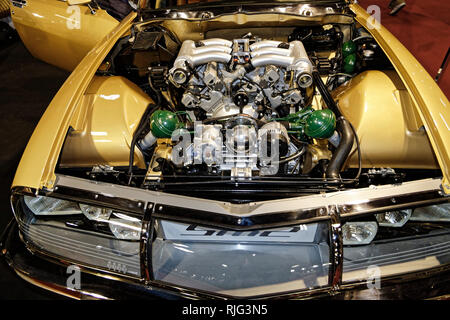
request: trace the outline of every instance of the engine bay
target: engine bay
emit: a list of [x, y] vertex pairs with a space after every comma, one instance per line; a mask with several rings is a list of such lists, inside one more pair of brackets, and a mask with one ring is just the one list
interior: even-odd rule
[[[345, 24], [332, 23], [272, 28], [234, 26], [221, 29], [216, 27], [197, 35], [194, 28], [183, 34], [171, 24], [144, 24], [119, 41], [99, 69], [90, 90], [84, 103], [95, 112], [125, 114], [126, 119], [121, 132], [123, 141], [100, 144], [91, 132], [112, 132], [114, 128], [86, 118], [69, 133], [61, 156], [59, 170], [64, 173], [149, 189], [187, 194], [202, 191], [223, 196], [226, 192], [243, 199], [267, 198], [273, 193], [276, 197], [323, 192], [380, 183], [399, 183], [406, 180], [439, 175], [438, 166], [422, 124], [414, 116], [412, 104], [402, 83], [383, 51], [367, 31], [354, 22]], [[103, 98], [116, 87], [125, 87], [130, 100], [117, 102], [113, 109]], [[113, 150], [118, 161], [110, 160]], [[129, 105], [134, 96], [133, 114]]]
[[[173, 113], [164, 112], [154, 113], [150, 121], [151, 131], [140, 142], [141, 149], [147, 150], [157, 143], [157, 138], [170, 138], [175, 128], [193, 129], [194, 135], [192, 142], [188, 131], [183, 136], [183, 149], [177, 147], [178, 153], [174, 154], [175, 148], [167, 160], [191, 174], [201, 171], [198, 167], [203, 166], [206, 174], [226, 174], [233, 178], [250, 178], [256, 175], [273, 175], [279, 172], [276, 168], [269, 169], [267, 164], [272, 158], [280, 164], [286, 164], [282, 170], [288, 173], [299, 172], [298, 160], [303, 154], [309, 139], [326, 139], [333, 136], [337, 117], [329, 110], [315, 110], [310, 107], [313, 96], [313, 66], [301, 42], [297, 40], [287, 43], [277, 41], [246, 38], [228, 40], [216, 38], [196, 42], [189, 40], [184, 41], [172, 68], [168, 72], [168, 77], [171, 84], [182, 92], [181, 103], [186, 109], [187, 119], [195, 119], [194, 125], [177, 121]], [[156, 174], [154, 168], [147, 179]], [[183, 153], [180, 159], [179, 152]]]

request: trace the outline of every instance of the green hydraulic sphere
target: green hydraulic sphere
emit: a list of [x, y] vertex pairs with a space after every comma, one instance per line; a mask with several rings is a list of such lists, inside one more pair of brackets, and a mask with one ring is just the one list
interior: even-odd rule
[[351, 54], [346, 57], [345, 56], [344, 62], [343, 69], [345, 73], [349, 73], [349, 74], [353, 73], [356, 65], [356, 54]]
[[347, 56], [356, 52], [356, 47], [355, 43], [351, 40], [350, 40], [343, 43], [342, 48], [342, 53], [344, 57], [348, 57]]
[[336, 124], [336, 119], [335, 115], [331, 110], [327, 109], [317, 110], [311, 113], [306, 119], [305, 134], [313, 138], [320, 139], [324, 139], [328, 138], [332, 136], [334, 132]]
[[157, 110], [151, 115], [150, 120], [150, 126], [152, 134], [157, 138], [170, 138], [175, 130], [181, 127], [182, 123], [178, 119], [175, 113], [165, 110]]

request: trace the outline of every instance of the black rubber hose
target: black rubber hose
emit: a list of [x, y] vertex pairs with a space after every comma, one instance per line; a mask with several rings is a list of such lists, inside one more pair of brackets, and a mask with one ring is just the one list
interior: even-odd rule
[[358, 169], [356, 177], [352, 179], [351, 183], [357, 181], [358, 181], [362, 171], [362, 158], [360, 144], [358, 136], [356, 131], [354, 127], [351, 123], [352, 122], [348, 122], [351, 127], [352, 130], [355, 137], [357, 147], [358, 159]]
[[128, 171], [129, 177], [128, 185], [130, 185], [132, 178], [133, 174], [134, 152], [137, 141], [144, 130], [148, 125], [148, 122], [150, 115], [160, 107], [159, 104], [149, 104], [142, 117], [133, 135], [132, 141], [130, 146], [129, 163], [129, 167]]
[[323, 82], [318, 71], [316, 70], [312, 72], [313, 79], [324, 101], [328, 108], [329, 109], [336, 115], [336, 119], [342, 117], [342, 115], [331, 95], [329, 91]]
[[351, 124], [343, 117], [331, 95], [322, 80], [318, 71], [314, 70], [312, 74], [315, 83], [325, 103], [330, 110], [334, 112], [337, 118], [336, 129], [340, 135], [340, 142], [329, 163], [326, 172], [326, 177], [336, 181], [340, 180], [340, 172], [351, 151], [355, 137]]
[[350, 123], [343, 117], [339, 117], [336, 124], [336, 129], [340, 134], [340, 140], [339, 144], [332, 157], [328, 165], [326, 172], [326, 177], [336, 181], [340, 180], [340, 172], [343, 166], [351, 151], [355, 137], [352, 129]]
[[275, 163], [281, 164], [289, 162], [303, 155], [306, 151], [306, 147], [304, 146], [299, 150], [295, 153], [289, 156], [285, 157], [281, 157], [279, 161], [277, 162], [272, 162]]

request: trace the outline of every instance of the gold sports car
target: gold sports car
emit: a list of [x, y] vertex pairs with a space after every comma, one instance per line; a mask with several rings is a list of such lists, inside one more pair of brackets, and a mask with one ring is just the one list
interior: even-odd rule
[[18, 275], [36, 285], [73, 298], [176, 297], [195, 299], [214, 298], [326, 298], [381, 299], [401, 297], [438, 298], [450, 294], [450, 102], [420, 64], [388, 30], [353, 1], [336, 0], [184, 2], [166, 1], [10, 0], [11, 18], [24, 44], [35, 57], [72, 72], [43, 115], [22, 156], [11, 189], [11, 203], [15, 217], [1, 238], [2, 254]]

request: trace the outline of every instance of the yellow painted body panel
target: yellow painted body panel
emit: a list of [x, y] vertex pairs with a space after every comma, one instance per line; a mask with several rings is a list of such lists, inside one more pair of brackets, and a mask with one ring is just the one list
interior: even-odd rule
[[[61, 156], [60, 167], [91, 167], [95, 165], [128, 166], [131, 141], [135, 130], [146, 108], [153, 101], [137, 85], [122, 77], [115, 76], [113, 77], [95, 77], [82, 100], [81, 105], [77, 108], [77, 112], [71, 121], [73, 130], [69, 133], [64, 145]], [[135, 148], [135, 165], [145, 169], [144, 158], [139, 150]]]
[[0, 18], [2, 18], [6, 17], [10, 15], [10, 10], [9, 6], [10, 0], [0, 0]]
[[118, 39], [128, 32], [133, 21], [136, 17], [136, 13], [132, 12], [118, 26], [92, 49], [80, 63], [65, 82], [48, 107], [38, 124], [30, 139], [19, 164], [12, 186], [23, 186], [38, 189], [43, 187], [52, 188], [56, 177], [54, 172], [63, 143], [72, 118], [76, 111], [76, 107], [81, 103], [83, 96], [100, 64]]
[[402, 45], [400, 41], [381, 25], [375, 25], [374, 20], [363, 8], [355, 4], [351, 4], [350, 8], [356, 15], [355, 19], [370, 32], [391, 61], [409, 92], [420, 118], [423, 123], [444, 176], [442, 184], [443, 190], [450, 195], [450, 105], [449, 101], [433, 79], [408, 50]]
[[[344, 116], [350, 121], [357, 131], [361, 147], [362, 163], [364, 168], [380, 167], [403, 168], [439, 169], [439, 167], [426, 133], [420, 129], [410, 97], [404, 86], [395, 71], [377, 71], [373, 70], [361, 73], [335, 90], [332, 94]], [[355, 149], [348, 162], [351, 167], [358, 167], [358, 157]]]
[[14, 25], [24, 44], [33, 56], [48, 63], [70, 71], [74, 69], [87, 53], [95, 46], [97, 42], [103, 38], [114, 28], [120, 23], [103, 10], [99, 10], [93, 15], [88, 7], [84, 5], [79, 5], [70, 6], [65, 2], [57, 0], [28, 0], [26, 6], [20, 8], [11, 5], [12, 18]]

